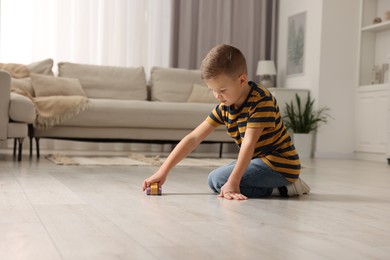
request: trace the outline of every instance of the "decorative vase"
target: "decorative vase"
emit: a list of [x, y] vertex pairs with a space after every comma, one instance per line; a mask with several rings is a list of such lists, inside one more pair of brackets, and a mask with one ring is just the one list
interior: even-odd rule
[[270, 75], [265, 75], [260, 78], [260, 83], [263, 87], [268, 88], [272, 88], [273, 86], [274, 88], [272, 79]]
[[300, 158], [303, 159], [308, 158], [312, 158], [313, 152], [313, 134], [311, 133], [295, 133], [294, 132], [293, 137], [294, 144], [298, 152]]

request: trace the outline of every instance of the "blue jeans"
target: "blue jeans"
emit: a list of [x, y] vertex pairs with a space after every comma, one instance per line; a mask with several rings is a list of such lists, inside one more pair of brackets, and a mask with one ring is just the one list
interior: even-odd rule
[[[243, 195], [254, 198], [271, 196], [273, 189], [287, 185], [291, 183], [285, 179], [282, 174], [273, 170], [260, 159], [256, 158], [251, 160], [245, 172], [242, 177], [240, 184], [240, 190]], [[208, 179], [208, 183], [211, 189], [215, 192], [220, 193], [222, 186], [226, 183], [236, 164], [236, 161], [233, 162], [227, 165], [218, 168], [212, 171], [209, 175]]]

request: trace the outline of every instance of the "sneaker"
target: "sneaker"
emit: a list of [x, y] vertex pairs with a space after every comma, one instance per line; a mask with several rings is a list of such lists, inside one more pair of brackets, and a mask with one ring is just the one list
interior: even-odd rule
[[289, 197], [294, 196], [300, 196], [304, 194], [309, 194], [310, 192], [310, 187], [300, 178], [298, 178], [295, 182], [285, 186], [287, 189], [287, 193]]

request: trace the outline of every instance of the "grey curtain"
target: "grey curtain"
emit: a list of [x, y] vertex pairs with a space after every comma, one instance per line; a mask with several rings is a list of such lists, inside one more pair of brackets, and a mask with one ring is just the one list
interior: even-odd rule
[[276, 37], [278, 0], [173, 0], [173, 12], [172, 49], [171, 66], [175, 67], [191, 69], [199, 69], [202, 60], [211, 48], [218, 44], [224, 43], [232, 45], [240, 49], [246, 57], [248, 66], [248, 78], [255, 81], [257, 62], [260, 60], [274, 60], [276, 63]]

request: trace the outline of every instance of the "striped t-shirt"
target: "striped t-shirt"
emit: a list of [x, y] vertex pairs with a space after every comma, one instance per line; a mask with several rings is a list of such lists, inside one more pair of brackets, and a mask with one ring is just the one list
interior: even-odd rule
[[265, 88], [253, 82], [248, 82], [252, 89], [250, 93], [240, 108], [235, 109], [231, 106], [227, 106], [220, 104], [211, 112], [207, 119], [209, 123], [216, 127], [221, 125], [225, 125], [228, 133], [235, 141], [240, 148], [241, 144], [245, 135], [246, 128], [263, 128], [261, 135], [255, 146], [254, 154], [252, 158], [259, 158], [274, 170], [281, 173], [288, 181], [293, 182], [299, 177], [301, 167], [299, 157], [288, 132], [282, 121], [278, 105], [276, 100], [270, 92]]

